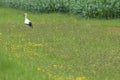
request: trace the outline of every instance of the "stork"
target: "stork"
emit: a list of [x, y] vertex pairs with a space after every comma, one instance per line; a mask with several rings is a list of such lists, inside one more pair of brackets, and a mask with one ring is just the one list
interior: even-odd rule
[[32, 23], [27, 17], [27, 13], [24, 13], [25, 17], [25, 19], [24, 23], [30, 27], [33, 28]]

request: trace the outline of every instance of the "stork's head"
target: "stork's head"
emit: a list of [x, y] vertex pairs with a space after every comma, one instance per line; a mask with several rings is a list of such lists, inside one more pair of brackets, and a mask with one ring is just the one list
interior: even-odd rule
[[25, 17], [27, 17], [27, 13], [24, 13]]

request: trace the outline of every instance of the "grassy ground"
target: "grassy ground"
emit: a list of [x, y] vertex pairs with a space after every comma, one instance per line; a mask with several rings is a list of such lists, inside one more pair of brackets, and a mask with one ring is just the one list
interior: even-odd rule
[[33, 23], [33, 29], [29, 28], [28, 26], [24, 25], [24, 14], [23, 16], [24, 11], [21, 11], [13, 9], [4, 8], [0, 8], [0, 63], [0, 80], [119, 80], [120, 78], [119, 76], [120, 72], [120, 63], [119, 65], [120, 59], [120, 28], [119, 30], [120, 25], [120, 21], [119, 19], [115, 20], [109, 20], [87, 19], [82, 19], [75, 16], [64, 14], [57, 13], [45, 14], [38, 14], [28, 13], [29, 20], [30, 19]]

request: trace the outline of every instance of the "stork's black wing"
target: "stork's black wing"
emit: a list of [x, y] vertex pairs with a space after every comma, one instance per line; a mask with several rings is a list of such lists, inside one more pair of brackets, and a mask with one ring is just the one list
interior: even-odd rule
[[31, 22], [30, 21], [28, 25], [32, 28], [33, 28], [33, 26]]

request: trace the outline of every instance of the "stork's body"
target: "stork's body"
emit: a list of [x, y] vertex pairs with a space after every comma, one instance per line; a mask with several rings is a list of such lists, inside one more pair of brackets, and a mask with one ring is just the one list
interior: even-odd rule
[[33, 28], [32, 23], [28, 18], [27, 20], [27, 13], [23, 14], [25, 15], [25, 19], [24, 23], [30, 27]]

